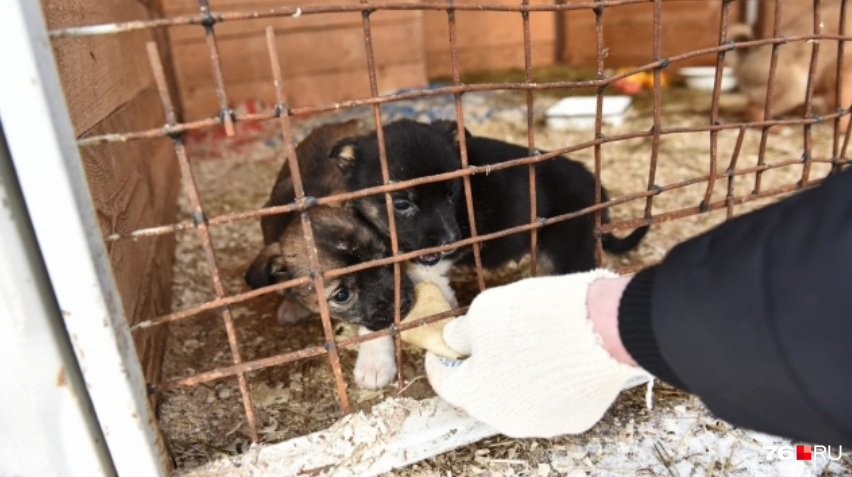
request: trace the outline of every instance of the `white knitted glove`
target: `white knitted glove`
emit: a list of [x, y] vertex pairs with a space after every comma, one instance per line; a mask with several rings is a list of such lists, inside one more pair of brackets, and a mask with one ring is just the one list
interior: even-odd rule
[[513, 437], [550, 437], [563, 434], [577, 434], [586, 431], [600, 419], [622, 389], [646, 382], [652, 377], [640, 368], [618, 362], [604, 349], [587, 316], [586, 299], [588, 286], [597, 279], [617, 276], [608, 270], [598, 270], [561, 276], [530, 278], [505, 286], [489, 289], [476, 297], [465, 316], [448, 323], [444, 329], [444, 340], [451, 347], [469, 358], [455, 361], [427, 352], [425, 365], [430, 383], [441, 397], [504, 434]]

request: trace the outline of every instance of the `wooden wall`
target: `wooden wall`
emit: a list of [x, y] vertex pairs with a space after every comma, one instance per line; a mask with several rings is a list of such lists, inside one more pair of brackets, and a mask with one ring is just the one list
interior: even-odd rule
[[[153, 31], [139, 31], [119, 35], [56, 39], [54, 49], [71, 118], [78, 137], [107, 132], [126, 132], [162, 127], [164, 117], [148, 64], [144, 43], [151, 40], [159, 41], [161, 52], [167, 55], [167, 43]], [[158, 139], [80, 148], [103, 235], [175, 222], [179, 174], [170, 140]], [[175, 239], [172, 234], [154, 238], [118, 241], [106, 244], [122, 302], [131, 325], [170, 311], [172, 263]], [[42, 4], [49, 28], [54, 28], [147, 18], [154, 14], [148, 2], [137, 0], [43, 0]], [[158, 383], [167, 328], [161, 326], [134, 334], [136, 348], [148, 381]]]
[[[605, 67], [625, 67], [642, 65], [653, 61], [654, 4], [642, 4], [624, 5], [606, 8], [603, 14], [603, 40], [608, 49], [605, 61]], [[718, 45], [719, 23], [722, 2], [717, 0], [698, 0], [694, 1], [664, 0], [662, 4], [661, 43], [661, 56], [666, 57]], [[565, 12], [564, 57], [569, 64], [596, 66], [596, 33], [594, 12], [587, 10]], [[677, 63], [674, 67], [694, 65], [715, 65], [716, 55], [704, 55]], [[734, 3], [729, 21], [734, 22], [741, 18], [739, 5]], [[567, 0], [568, 4], [581, 0]]]
[[[370, 89], [361, 13], [355, 12], [229, 22], [214, 25], [227, 93], [234, 100], [253, 98], [275, 103], [275, 95], [265, 37], [265, 27], [274, 26], [290, 106], [312, 105], [370, 96]], [[422, 13], [418, 11], [379, 11], [370, 16], [379, 91], [384, 92], [406, 87], [426, 85], [424, 58]], [[180, 96], [187, 120], [215, 116], [218, 110], [208, 50], [202, 28], [198, 26], [183, 26], [169, 29]], [[302, 7], [319, 4], [357, 4], [360, 0], [253, 0], [210, 0], [211, 9], [222, 11], [254, 11], [290, 5]], [[198, 0], [162, 0], [164, 14], [198, 14]]]
[[[215, 25], [227, 93], [232, 105], [246, 99], [259, 99], [273, 104], [275, 99], [263, 30], [270, 24], [275, 28], [289, 100], [293, 106], [313, 105], [369, 96], [369, 89], [361, 17], [359, 13], [330, 14], [225, 22]], [[372, 29], [380, 92], [425, 85], [428, 78], [447, 78], [451, 73], [448, 21], [446, 11], [378, 11], [371, 16]], [[522, 16], [518, 12], [456, 11], [459, 68], [463, 72], [524, 67]], [[532, 12], [530, 16], [531, 56], [533, 66], [546, 66], [562, 61], [577, 66], [596, 66], [594, 13], [589, 10], [567, 12]], [[215, 116], [219, 110], [202, 26], [182, 26], [168, 29], [181, 104], [188, 120]], [[608, 48], [606, 67], [635, 66], [653, 61], [653, 3], [608, 7], [604, 14], [605, 41]], [[663, 0], [662, 55], [669, 56], [717, 44], [718, 20], [722, 3], [718, 0]], [[355, 3], [360, 0], [209, 0], [213, 11], [260, 11], [273, 7]], [[161, 0], [163, 15], [198, 14], [198, 0]], [[678, 65], [714, 64], [715, 56], [707, 55], [685, 61]], [[744, 2], [734, 2], [731, 21], [737, 21]], [[490, 3], [518, 4], [517, 0], [494, 0]], [[475, 4], [478, 0], [457, 0], [457, 4]], [[548, 4], [554, 0], [531, 0], [532, 4]], [[561, 3], [582, 0], [556, 0]], [[445, 0], [428, 0], [438, 4]]]
[[[456, 11], [457, 47], [460, 72], [510, 68], [524, 68], [525, 63], [524, 52], [523, 21], [519, 12], [474, 11]], [[448, 16], [445, 11], [426, 11], [423, 15], [427, 72], [429, 77], [450, 76], [452, 72], [449, 37]], [[531, 64], [535, 66], [553, 65], [556, 57], [556, 12], [532, 12], [530, 16]], [[494, 4], [519, 5], [517, 0], [495, 0], [487, 3]], [[458, 5], [482, 3], [477, 0], [457, 0]], [[531, 0], [531, 4], [548, 4], [552, 0]], [[435, 3], [445, 3], [444, 0], [429, 0]]]

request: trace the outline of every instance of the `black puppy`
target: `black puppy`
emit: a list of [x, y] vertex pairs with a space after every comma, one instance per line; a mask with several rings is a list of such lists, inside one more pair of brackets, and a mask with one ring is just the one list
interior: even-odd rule
[[[400, 251], [407, 252], [449, 244], [460, 239], [461, 234], [456, 217], [462, 187], [460, 178], [420, 185], [391, 193], [398, 241]], [[450, 124], [438, 129], [431, 125], [404, 119], [387, 124], [383, 129], [390, 181], [397, 182], [459, 169], [455, 130]], [[347, 189], [351, 191], [382, 185], [382, 178], [377, 135], [375, 131], [369, 134], [343, 140], [336, 145], [332, 154], [342, 172]], [[426, 280], [435, 281], [452, 305], [457, 304], [446, 275], [456, 251], [423, 255], [411, 261], [405, 269], [415, 283]], [[389, 237], [389, 224], [384, 194], [376, 194], [351, 200], [348, 205], [385, 236]]]
[[[470, 235], [465, 202], [461, 194], [461, 179], [418, 186], [392, 193], [400, 249], [407, 251], [442, 245]], [[453, 171], [460, 167], [459, 149], [456, 122], [439, 120], [430, 125], [401, 119], [386, 126], [384, 130], [390, 180], [398, 181]], [[528, 171], [525, 166], [470, 176], [478, 234], [485, 234], [530, 223]], [[551, 217], [576, 211], [594, 204], [594, 177], [582, 164], [563, 156], [536, 165], [537, 214], [541, 217]], [[544, 227], [538, 235], [539, 274], [558, 274], [588, 270], [595, 267], [593, 216], [588, 214], [577, 218]], [[338, 160], [349, 191], [382, 184], [376, 132], [368, 135], [345, 140], [336, 146], [332, 154]], [[496, 140], [472, 136], [465, 131], [469, 165], [483, 166], [529, 156], [527, 148]], [[482, 243], [481, 254], [484, 267], [497, 268], [530, 252], [529, 233], [519, 233]], [[454, 250], [441, 255], [433, 254], [420, 257], [413, 265], [419, 270], [412, 277], [420, 276], [434, 280], [443, 277], [455, 261], [471, 262], [471, 255]], [[388, 235], [388, 222], [383, 195], [375, 195], [353, 201], [352, 206], [382, 233]], [[613, 253], [622, 253], [636, 246], [648, 230], [648, 226], [637, 229], [623, 240], [608, 233], [603, 238], [604, 249]]]
[[[530, 223], [530, 200], [529, 171], [525, 165], [470, 176], [477, 234], [483, 235]], [[535, 166], [536, 190], [536, 212], [538, 217], [548, 218], [573, 212], [594, 205], [594, 175], [581, 163], [563, 156], [540, 162]], [[572, 273], [595, 268], [594, 214], [585, 214], [579, 217], [549, 225], [540, 229], [537, 247], [538, 274], [543, 275]], [[473, 136], [466, 132], [468, 163], [473, 166], [485, 166], [530, 156], [528, 148], [490, 138]], [[483, 242], [481, 246], [481, 257], [484, 268], [496, 268], [511, 260], [517, 260], [530, 251], [530, 233], [522, 232]], [[648, 230], [648, 225], [634, 230], [628, 237], [620, 238], [608, 233], [602, 237], [603, 249], [611, 253], [623, 253], [637, 246]], [[460, 200], [459, 223], [465, 237], [469, 236], [470, 230], [467, 211]], [[451, 134], [456, 134], [456, 122], [440, 121], [434, 124]], [[608, 222], [607, 209], [602, 212], [603, 223]], [[602, 187], [601, 196], [603, 201], [608, 200], [606, 192]], [[472, 257], [469, 253], [462, 259], [470, 264]]]
[[[363, 270], [324, 281], [325, 299], [331, 318], [360, 325], [359, 334], [391, 326], [394, 315], [394, 275], [392, 266], [382, 266]], [[385, 238], [353, 212], [339, 203], [309, 208], [318, 259], [322, 271], [341, 268], [372, 260], [385, 258], [390, 255]], [[310, 275], [311, 269], [307, 246], [298, 212], [264, 216], [261, 221], [265, 245], [246, 272], [245, 281], [254, 289], [291, 279]], [[366, 132], [363, 124], [355, 120], [342, 123], [322, 125], [312, 131], [296, 148], [305, 196], [321, 197], [345, 191], [342, 175], [336, 164], [328, 158], [331, 148], [341, 139]], [[358, 386], [369, 388], [381, 388], [390, 383], [396, 374], [393, 338], [383, 337], [360, 344], [354, 373]], [[319, 312], [319, 302], [312, 284], [284, 289], [284, 298], [278, 310], [278, 320], [283, 323], [292, 323]], [[292, 203], [295, 199], [295, 190], [289, 167], [285, 162], [276, 180], [265, 207]], [[413, 283], [404, 273], [401, 278], [401, 315], [407, 314], [413, 302]]]

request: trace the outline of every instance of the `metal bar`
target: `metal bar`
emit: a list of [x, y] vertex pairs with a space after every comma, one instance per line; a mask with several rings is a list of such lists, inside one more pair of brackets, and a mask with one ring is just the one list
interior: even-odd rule
[[726, 196], [729, 200], [726, 214], [727, 221], [733, 217], [734, 201], [733, 203], [734, 193], [733, 189], [736, 167], [741, 150], [746, 130], [746, 127], [741, 127], [731, 157], [728, 168], [726, 169], [727, 181], [727, 191]]
[[[428, 183], [443, 181], [457, 177], [462, 177], [540, 162], [558, 156], [592, 147], [597, 144], [603, 144], [653, 136], [653, 131], [639, 131], [599, 138], [542, 153], [534, 157], [522, 158], [490, 166], [472, 166], [452, 172], [417, 178], [386, 185], [372, 187], [353, 192], [324, 197], [283, 205], [220, 215], [207, 220], [208, 225], [213, 226], [264, 216], [303, 210], [313, 205], [323, 205], [381, 193], [390, 192]], [[139, 229], [126, 233], [114, 233], [104, 238], [107, 242], [153, 236], [187, 230], [194, 228], [194, 221], [188, 220], [173, 224]], [[660, 135], [665, 135], [712, 131], [735, 130], [751, 126], [758, 123], [738, 123], [736, 124], [717, 124], [692, 128], [682, 127], [660, 129]], [[803, 120], [778, 120], [770, 123], [777, 125], [801, 125]], [[810, 119], [804, 122], [817, 123], [818, 119]], [[845, 148], [840, 155], [835, 157], [845, 157]]]
[[[188, 196], [207, 263], [216, 298], [222, 298], [226, 295], [221, 279], [211, 235], [207, 224], [196, 184], [181, 136], [174, 135], [173, 144], [180, 168], [183, 185]], [[169, 93], [164, 71], [157, 47], [155, 42], [148, 42], [146, 45], [150, 63], [166, 118], [167, 124], [174, 124], [176, 118], [172, 102]], [[259, 439], [256, 420], [248, 382], [245, 374], [239, 374], [238, 379], [242, 400], [245, 410], [252, 440], [257, 443]], [[239, 365], [242, 361], [239, 349], [238, 339], [234, 326], [233, 319], [229, 306], [225, 305], [221, 310], [232, 358], [235, 364]]]
[[[3, 2], [0, 17], [0, 30], [9, 42], [0, 52], [0, 57], [5, 73], [0, 76], [0, 113], [13, 164], [66, 331], [71, 338], [76, 361], [83, 373], [87, 391], [93, 406], [115, 469], [121, 475], [166, 476], [170, 466], [166, 450], [156, 426], [156, 416], [148, 402], [144, 378], [112, 271], [72, 126], [39, 1], [20, 0]], [[53, 432], [65, 437], [59, 422], [55, 422]], [[42, 417], [48, 419], [54, 409], [44, 408]], [[90, 439], [81, 435], [69, 439]]]
[[[360, 12], [377, 10], [420, 11], [441, 11], [450, 8], [466, 11], [491, 11], [510, 12], [533, 11], [560, 11], [587, 10], [595, 6], [591, 1], [566, 4], [546, 4], [524, 5], [498, 4], [468, 4], [449, 7], [432, 3], [397, 3], [391, 2], [367, 5], [362, 4], [324, 5], [283, 7], [244, 12], [235, 11], [225, 12], [212, 12], [208, 15], [184, 15], [158, 19], [108, 23], [55, 29], [48, 32], [51, 38], [91, 36], [124, 33], [143, 29], [160, 28], [185, 25], [202, 25], [211, 19], [216, 23], [245, 20], [284, 17], [297, 17], [305, 15]], [[655, 0], [606, 0], [606, 6], [613, 6], [646, 3]], [[694, 0], [666, 0], [670, 1], [696, 1]]]
[[219, 116], [228, 137], [234, 137], [233, 113], [229, 105], [227, 95], [225, 90], [224, 81], [214, 30], [215, 18], [211, 15], [208, 0], [199, 0], [199, 4], [201, 12], [202, 22], [205, 32], [205, 41], [210, 55], [212, 71], [217, 99], [219, 104]]
[[[359, 106], [380, 104], [403, 100], [442, 96], [450, 94], [461, 94], [467, 92], [482, 92], [506, 90], [533, 90], [596, 88], [605, 87], [618, 80], [643, 71], [647, 71], [695, 57], [734, 49], [738, 47], [755, 46], [813, 40], [813, 36], [794, 36], [783, 38], [771, 38], [716, 46], [695, 50], [643, 65], [600, 79], [580, 81], [558, 81], [535, 83], [495, 83], [459, 84], [426, 90], [405, 92], [350, 100], [315, 106], [293, 107], [290, 112], [292, 117], [305, 116], [337, 111]], [[221, 125], [221, 120], [217, 117], [142, 131], [126, 133], [112, 133], [85, 137], [78, 140], [78, 145], [82, 147], [110, 142], [118, 142], [170, 136], [175, 133]], [[239, 115], [231, 113], [232, 118], [237, 122], [250, 122], [276, 119], [276, 113], [273, 108], [266, 112]], [[802, 124], [805, 119], [791, 121], [769, 120], [749, 122], [748, 126], [773, 126], [779, 124]], [[841, 37], [837, 35], [820, 35], [820, 39], [852, 41], [852, 37]], [[823, 121], [837, 118], [841, 113], [822, 116]], [[814, 119], [809, 119], [810, 122], [819, 122]]]
[[[553, 42], [555, 46], [554, 56], [553, 60], [557, 64], [565, 63], [569, 61], [568, 54], [566, 48], [566, 40], [570, 35], [567, 19], [567, 13], [563, 11], [559, 12], [555, 12], [554, 25], [554, 35]], [[562, 5], [566, 4], [566, 0], [554, 0], [555, 4]]]
[[[455, 14], [455, 0], [447, 0], [448, 25], [453, 85], [458, 87], [461, 83], [458, 61], [457, 29]], [[463, 109], [462, 96], [464, 90], [460, 90], [454, 94], [458, 141], [460, 156], [460, 170], [469, 169]], [[471, 237], [475, 239], [478, 235], [471, 186], [469, 176], [462, 176], [464, 192], [466, 202], [468, 219]], [[481, 257], [480, 243], [474, 242], [472, 249], [473, 253], [478, 286], [481, 292], [485, 289], [485, 285]]]
[[[717, 54], [715, 75], [711, 103], [710, 124], [719, 124], [719, 104], [721, 93], [721, 84], [724, 65], [725, 52], [722, 51]], [[710, 131], [710, 163], [709, 168], [710, 176], [704, 198], [701, 205], [708, 204], [711, 200], [715, 183], [715, 175], [717, 171], [718, 141], [718, 131]], [[725, 43], [727, 38], [727, 30], [731, 0], [723, 1], [720, 19], [718, 42], [721, 45]]]
[[[805, 117], [811, 117], [813, 113], [812, 103], [816, 81], [816, 71], [821, 41], [811, 41], [812, 51], [807, 82], [804, 107], [805, 107]], [[803, 152], [802, 161], [803, 163], [801, 179], [802, 183], [806, 183], [809, 177], [811, 166], [810, 157], [812, 153], [812, 128], [811, 124], [803, 124]], [[813, 9], [813, 34], [819, 34], [822, 30], [822, 22], [820, 16], [820, 0], [814, 0]]]
[[[600, 5], [603, 1], [598, 1], [598, 6], [594, 8], [595, 18], [596, 46], [596, 74], [598, 79], [603, 79], [605, 75], [605, 62], [606, 52], [603, 34], [603, 16], [604, 8]], [[594, 204], [602, 203], [602, 192], [601, 175], [602, 169], [601, 144], [595, 144], [593, 148], [594, 160]], [[603, 260], [603, 247], [601, 227], [602, 223], [602, 215], [601, 211], [596, 211], [593, 218], [594, 222], [595, 242], [595, 264], [600, 265]], [[595, 134], [595, 139], [602, 138], [602, 116], [604, 87], [599, 87], [596, 92], [596, 113], [594, 130]]]
[[[290, 280], [265, 287], [216, 299], [202, 304], [167, 314], [153, 319], [140, 322], [133, 326], [130, 330], [134, 331], [164, 324], [198, 314], [199, 313], [242, 302], [260, 296], [279, 291], [284, 289], [302, 285], [309, 283], [310, 279], [307, 277], [301, 277], [296, 279]], [[322, 276], [328, 279], [328, 272]]]
[[[660, 72], [658, 67], [655, 71], [654, 83], [653, 116], [651, 151], [649, 163], [647, 189], [650, 191], [656, 189], [656, 172], [659, 153], [661, 122], [661, 101]], [[653, 45], [654, 57], [655, 62], [663, 61], [661, 57], [662, 29], [662, 5], [661, 0], [654, 2], [654, 41]], [[646, 200], [645, 212], [645, 216], [649, 218], [652, 217], [653, 209], [653, 195], [649, 195]], [[659, 66], [663, 67], [668, 64], [668, 59]]]
[[[741, 196], [733, 198], [733, 203], [739, 205], [779, 195], [793, 192], [812, 187], [821, 183], [822, 179], [811, 182], [805, 185], [801, 185], [797, 183], [778, 187], [755, 194], [751, 193]], [[650, 221], [655, 224], [673, 220], [677, 220], [696, 215], [703, 212], [699, 206], [693, 206], [663, 213], [652, 217]], [[729, 206], [729, 198], [709, 203], [706, 208], [708, 212], [725, 208]], [[648, 224], [642, 219], [632, 219], [634, 220], [624, 221], [625, 225], [629, 225], [633, 228], [638, 226]]]
[[[835, 85], [835, 111], [844, 110], [847, 115], [852, 108], [852, 104], [841, 104], [840, 93], [844, 84], [845, 48], [846, 43], [840, 40], [838, 44], [836, 68], [837, 68], [837, 75]], [[837, 158], [845, 156], [845, 155], [852, 131], [852, 120], [848, 121], [846, 133], [841, 151], [838, 152], [840, 128], [840, 117], [838, 116], [834, 121], [833, 157]], [[842, 0], [839, 16], [838, 36], [845, 36], [846, 32], [847, 7], [848, 1]], [[836, 173], [840, 171], [840, 165], [834, 165], [832, 171]], [[851, 80], [847, 77], [847, 81]]]
[[[779, 43], [773, 43], [770, 61], [770, 68], [768, 72], [766, 97], [764, 107], [764, 121], [769, 120], [772, 115], [772, 108], [774, 88], [774, 82], [777, 67]], [[762, 128], [759, 148], [758, 153], [758, 165], [764, 164], [765, 160], [765, 155], [770, 126], [764, 125]], [[784, 2], [776, 2], [773, 29], [773, 37], [777, 39], [780, 35], [782, 13]], [[754, 194], [760, 193], [762, 173], [758, 172], [755, 176], [754, 187]]]
[[[349, 413], [350, 405], [333, 331], [322, 275], [322, 269], [319, 259], [308, 210], [303, 208], [300, 215], [303, 232], [311, 270], [313, 289], [316, 294], [324, 333], [325, 345], [327, 349], [330, 363], [337, 388], [341, 409], [344, 414]], [[305, 201], [304, 189], [291, 127], [287, 97], [285, 92], [276, 41], [273, 27], [266, 27], [266, 34], [267, 44], [280, 115], [279, 120], [287, 152], [287, 161], [291, 174], [296, 201], [301, 202]]]
[[[329, 352], [326, 346], [314, 346], [308, 348], [250, 361], [235, 365], [222, 367], [188, 376], [165, 381], [154, 387], [154, 392], [160, 393], [175, 388], [188, 387], [237, 375], [253, 372], [299, 360], [320, 356]], [[467, 306], [445, 312], [421, 318], [400, 324], [398, 330], [389, 328], [342, 340], [336, 344], [336, 348], [348, 348], [374, 339], [410, 329], [447, 318], [459, 316], [467, 311]]]
[[[377, 76], [372, 38], [371, 28], [369, 16], [372, 10], [364, 10], [362, 14], [362, 24], [371, 97], [379, 97]], [[388, 165], [386, 144], [384, 138], [384, 130], [382, 122], [380, 104], [376, 102], [373, 106], [373, 112], [379, 156], [380, 167], [383, 185], [391, 184]], [[395, 220], [395, 214], [391, 196], [387, 191], [384, 195], [392, 255], [396, 256], [399, 252], [398, 237]], [[399, 262], [393, 262], [394, 282], [394, 325], [398, 327], [401, 320], [400, 312], [401, 308], [401, 268]], [[397, 369], [398, 389], [404, 389], [404, 382], [402, 372], [402, 350], [401, 341], [399, 335], [394, 335]], [[368, 0], [361, 0], [361, 4], [367, 4]]]
[[[530, 24], [528, 11], [521, 12], [524, 46], [524, 83], [532, 83], [532, 61]], [[528, 152], [529, 156], [535, 156], [537, 152], [535, 145], [534, 100], [532, 90], [526, 90], [526, 107]], [[528, 182], [530, 202], [530, 222], [535, 222], [537, 218], [537, 202], [536, 169], [535, 163], [530, 163], [528, 167]], [[537, 276], [537, 257], [538, 227], [530, 230], [530, 276]], [[530, 0], [523, 0], [523, 5], [528, 5]]]

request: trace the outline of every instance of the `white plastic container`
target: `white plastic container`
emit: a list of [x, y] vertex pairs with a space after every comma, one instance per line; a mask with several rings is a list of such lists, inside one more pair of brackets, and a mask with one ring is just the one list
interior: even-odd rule
[[[706, 67], [685, 67], [678, 70], [678, 74], [683, 78], [687, 86], [692, 89], [707, 91], [712, 91], [715, 84], [715, 78], [716, 68], [711, 66]], [[733, 90], [738, 85], [732, 69], [728, 67], [724, 67], [721, 83], [721, 91], [725, 92]]]
[[[573, 96], [562, 99], [546, 110], [547, 126], [556, 129], [592, 129], [595, 125], [595, 117], [597, 109], [597, 96]], [[602, 121], [608, 124], [615, 126], [622, 124], [632, 102], [632, 97], [623, 95], [603, 96]]]

